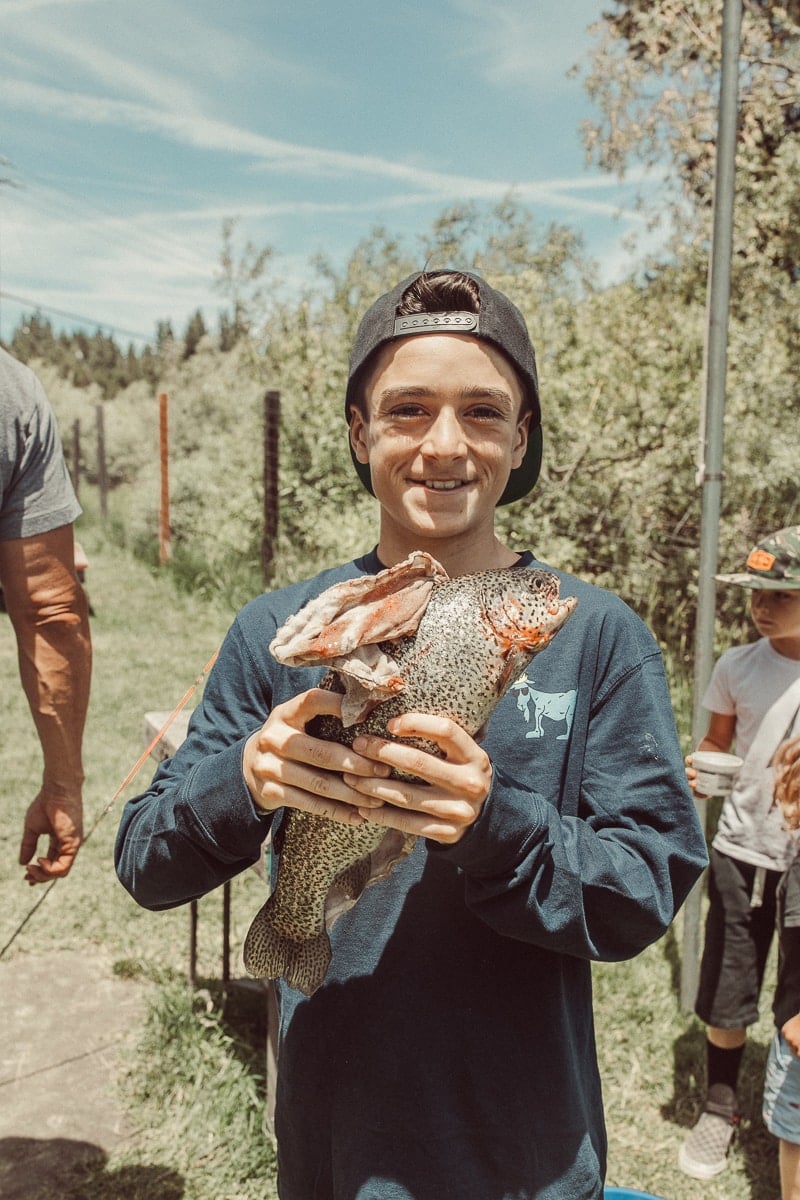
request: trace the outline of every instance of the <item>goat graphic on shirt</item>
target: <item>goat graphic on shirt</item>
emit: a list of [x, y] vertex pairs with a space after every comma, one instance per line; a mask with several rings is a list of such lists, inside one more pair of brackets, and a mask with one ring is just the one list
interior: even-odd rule
[[533, 687], [527, 675], [523, 675], [512, 687], [512, 691], [516, 693], [516, 705], [528, 724], [533, 726], [526, 734], [526, 738], [543, 738], [545, 734], [545, 720], [561, 726], [563, 730], [556, 735], [556, 740], [568, 740], [572, 725], [577, 697], [577, 690], [554, 693], [541, 692]]

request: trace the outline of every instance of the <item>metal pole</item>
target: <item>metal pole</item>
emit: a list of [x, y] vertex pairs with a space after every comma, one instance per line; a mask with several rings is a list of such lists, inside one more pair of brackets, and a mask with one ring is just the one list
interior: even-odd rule
[[[742, 0], [725, 0], [722, 27], [722, 47], [712, 245], [708, 281], [705, 394], [701, 419], [698, 482], [701, 487], [701, 533], [698, 590], [698, 605], [695, 641], [692, 735], [693, 747], [704, 736], [706, 719], [701, 701], [713, 667], [716, 584], [714, 579], [718, 562], [718, 534], [723, 474], [723, 423], [725, 404], [728, 326], [738, 108], [738, 87]], [[681, 1002], [686, 1011], [693, 1009], [698, 983], [700, 948], [700, 915], [703, 885], [701, 880], [691, 892], [684, 909], [684, 944], [681, 980]], [[707, 815], [705, 798], [696, 799], [701, 824], [705, 828]]]

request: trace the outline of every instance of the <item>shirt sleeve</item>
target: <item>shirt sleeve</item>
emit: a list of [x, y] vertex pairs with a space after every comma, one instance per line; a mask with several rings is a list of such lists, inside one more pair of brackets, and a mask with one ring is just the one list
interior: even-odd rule
[[729, 716], [737, 714], [737, 705], [731, 689], [730, 674], [728, 667], [729, 661], [724, 653], [715, 665], [703, 698], [702, 704], [707, 711]]
[[173, 907], [206, 894], [257, 861], [272, 821], [255, 807], [242, 774], [242, 757], [245, 740], [264, 723], [272, 702], [262, 676], [252, 661], [237, 620], [229, 632], [206, 684], [203, 700], [191, 717], [187, 737], [175, 755], [161, 764], [148, 790], [126, 803], [117, 836], [114, 861], [119, 879], [140, 905], [155, 910]]
[[569, 769], [560, 795], [544, 779], [527, 789], [504, 775], [502, 764], [495, 766], [493, 788], [479, 820], [455, 846], [433, 850], [446, 856], [463, 872], [466, 902], [479, 917], [501, 933], [561, 953], [595, 960], [614, 961], [634, 956], [664, 933], [707, 861], [705, 842], [687, 783], [660, 654], [657, 649], [625, 670], [602, 694], [596, 693], [586, 723], [585, 743], [575, 743], [568, 756], [583, 759], [571, 777], [577, 780], [577, 794], [572, 794]]
[[11, 368], [6, 370], [5, 359], [0, 365], [0, 540], [32, 537], [73, 522], [82, 511], [76, 498], [65, 463], [56, 418], [39, 380], [30, 370], [11, 360]]

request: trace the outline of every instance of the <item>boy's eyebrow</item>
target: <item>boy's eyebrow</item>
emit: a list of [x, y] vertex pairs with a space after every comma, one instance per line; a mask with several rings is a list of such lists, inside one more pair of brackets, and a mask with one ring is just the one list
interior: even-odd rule
[[[514, 400], [510, 393], [504, 389], [477, 385], [465, 387], [460, 394], [465, 398], [478, 400], [482, 399], [491, 400], [511, 410], [514, 406]], [[380, 391], [378, 398], [381, 402], [391, 402], [408, 398], [426, 398], [436, 394], [436, 390], [422, 385], [401, 385], [387, 388]]]

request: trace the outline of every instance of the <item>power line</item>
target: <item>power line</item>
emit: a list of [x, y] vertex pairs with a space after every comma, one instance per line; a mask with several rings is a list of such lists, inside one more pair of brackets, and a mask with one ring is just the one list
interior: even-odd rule
[[24, 194], [27, 207], [53, 214], [62, 222], [70, 209], [79, 223], [85, 223], [87, 216], [95, 216], [94, 236], [107, 244], [127, 248], [130, 244], [130, 225], [135, 222], [137, 245], [146, 250], [148, 242], [155, 258], [162, 260], [166, 254], [172, 263], [183, 263], [186, 270], [196, 270], [197, 259], [188, 254], [185, 247], [173, 237], [153, 229], [142, 227], [135, 217], [121, 219], [119, 210], [104, 203], [94, 194], [91, 199], [52, 180], [52, 176], [35, 174], [25, 167], [24, 181], [17, 185]]
[[118, 327], [104, 321], [100, 321], [43, 304], [4, 290], [0, 288], [0, 298], [8, 299], [24, 305], [34, 310], [66, 318], [81, 323], [86, 326], [91, 326], [149, 343], [154, 343], [156, 339], [153, 335], [148, 335]]

